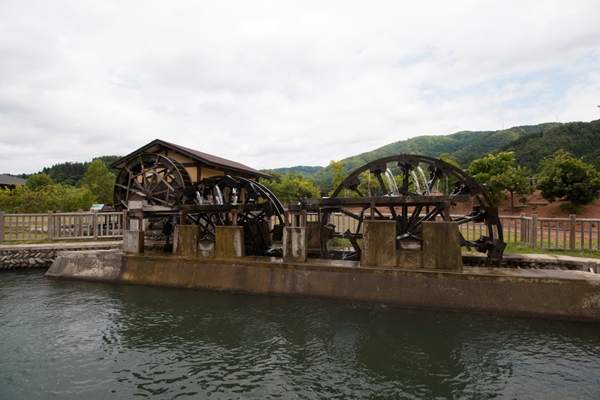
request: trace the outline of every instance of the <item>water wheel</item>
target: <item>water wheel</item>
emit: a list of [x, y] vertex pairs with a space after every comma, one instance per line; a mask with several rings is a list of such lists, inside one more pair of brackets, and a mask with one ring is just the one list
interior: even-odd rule
[[[328, 258], [360, 259], [363, 222], [368, 219], [392, 220], [396, 222], [396, 241], [398, 249], [413, 250], [422, 250], [422, 222], [439, 219], [457, 222], [460, 226], [469, 222], [482, 222], [486, 231], [478, 238], [461, 236], [461, 244], [488, 254], [488, 263], [501, 260], [504, 247], [502, 228], [497, 209], [483, 189], [474, 179], [460, 169], [442, 160], [420, 155], [396, 155], [370, 162], [352, 172], [333, 192], [331, 197], [320, 199], [319, 204], [321, 227], [321, 257]], [[340, 251], [335, 249], [331, 240], [336, 238], [348, 240], [351, 244]], [[351, 217], [348, 226], [336, 226], [336, 214]], [[458, 204], [462, 204], [462, 208], [454, 209]]]
[[247, 255], [265, 255], [280, 256], [282, 252], [280, 248], [274, 248], [273, 242], [281, 239], [284, 223], [284, 208], [277, 198], [263, 185], [256, 181], [238, 176], [223, 175], [203, 179], [186, 192], [186, 204], [180, 208], [187, 211], [186, 223], [200, 225], [204, 244], [210, 247], [210, 241], [214, 242], [216, 226], [229, 226], [234, 225], [243, 226], [245, 249]]
[[157, 205], [171, 207], [181, 203], [185, 188], [190, 187], [192, 183], [189, 175], [184, 167], [174, 159], [161, 155], [145, 153], [137, 156], [129, 161], [122, 169], [116, 179], [114, 194], [114, 203], [117, 210], [127, 209], [130, 201], [144, 201], [149, 205]]

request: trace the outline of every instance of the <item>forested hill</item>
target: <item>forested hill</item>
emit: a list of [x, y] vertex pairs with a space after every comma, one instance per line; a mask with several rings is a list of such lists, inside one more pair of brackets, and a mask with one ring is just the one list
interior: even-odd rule
[[[46, 167], [40, 172], [48, 175], [57, 183], [63, 183], [71, 185], [75, 185], [82, 180], [92, 161], [88, 162], [67, 162], [53, 165], [52, 167]], [[96, 157], [103, 161], [107, 167], [112, 163], [122, 157], [118, 156], [102, 156], [100, 157]], [[115, 175], [118, 171], [111, 170]]]
[[[455, 158], [462, 168], [466, 168], [472, 160], [486, 156], [508, 146], [513, 142], [531, 137], [540, 137], [549, 130], [563, 126], [559, 123], [544, 123], [539, 125], [514, 127], [509, 129], [494, 131], [463, 131], [443, 136], [421, 136], [389, 144], [374, 150], [341, 160], [343, 164], [343, 173], [347, 174], [368, 162], [384, 157], [399, 154], [416, 154], [434, 157], [438, 157], [443, 153], [447, 153]], [[311, 176], [319, 187], [330, 187], [333, 174], [329, 166], [317, 172]]]
[[294, 167], [278, 168], [270, 170], [269, 171], [277, 173], [284, 175], [289, 173], [294, 174], [300, 174], [306, 177], [308, 177], [312, 175], [323, 168], [322, 166], [296, 166]]
[[524, 136], [499, 148], [499, 151], [511, 151], [515, 153], [515, 159], [518, 165], [529, 167], [534, 172], [539, 169], [539, 163], [543, 158], [553, 154], [557, 151], [562, 150], [570, 153], [573, 157], [580, 158], [585, 162], [594, 165], [595, 168], [600, 171], [600, 120], [596, 120], [588, 123], [582, 122], [575, 122], [556, 126], [544, 131], [531, 135]]

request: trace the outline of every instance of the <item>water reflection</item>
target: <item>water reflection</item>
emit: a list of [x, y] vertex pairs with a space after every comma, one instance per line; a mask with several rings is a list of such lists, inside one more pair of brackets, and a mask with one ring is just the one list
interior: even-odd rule
[[447, 398], [598, 398], [600, 394], [600, 325], [398, 309], [381, 306], [356, 306], [316, 300], [239, 295], [224, 293], [51, 280], [34, 273], [7, 273], [0, 275], [0, 333], [0, 398], [17, 399], [47, 398], [52, 395], [62, 398], [129, 398], [133, 396], [163, 398], [183, 397], [220, 399], [297, 398]]

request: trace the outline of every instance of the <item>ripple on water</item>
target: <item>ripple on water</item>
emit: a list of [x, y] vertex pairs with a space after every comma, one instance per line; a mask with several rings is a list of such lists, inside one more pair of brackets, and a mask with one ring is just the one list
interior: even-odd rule
[[8, 273], [0, 276], [0, 334], [0, 399], [40, 399], [49, 397], [98, 399], [139, 397], [174, 398], [182, 397], [219, 399], [296, 398], [312, 399], [331, 398], [424, 398], [457, 399], [480, 398], [600, 398], [600, 329], [598, 325], [527, 319], [395, 309], [390, 307], [345, 305], [310, 299], [276, 298], [219, 293], [51, 280], [38, 274]]

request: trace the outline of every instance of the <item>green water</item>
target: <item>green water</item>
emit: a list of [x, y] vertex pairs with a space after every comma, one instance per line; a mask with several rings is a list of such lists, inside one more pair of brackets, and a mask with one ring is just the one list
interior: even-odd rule
[[341, 304], [314, 299], [267, 297], [175, 289], [65, 281], [45, 278], [41, 271], [1, 272], [0, 277], [0, 399], [129, 399], [133, 398], [264, 399], [600, 399], [600, 324], [591, 324], [458, 313], [409, 310], [382, 306]]

